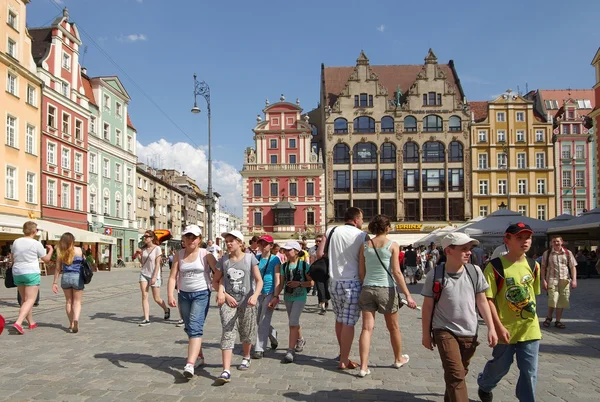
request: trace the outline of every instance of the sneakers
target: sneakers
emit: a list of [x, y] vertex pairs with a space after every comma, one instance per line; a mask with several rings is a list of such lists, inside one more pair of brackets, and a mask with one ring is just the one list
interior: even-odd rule
[[283, 362], [286, 363], [292, 363], [294, 360], [294, 351], [290, 349], [286, 354], [283, 359]]
[[183, 319], [180, 319], [178, 322], [177, 320], [176, 327], [180, 327], [184, 326], [184, 322]]
[[222, 385], [230, 382], [231, 375], [229, 371], [225, 370], [220, 375], [216, 380], [216, 383]]
[[150, 320], [144, 320], [138, 324], [140, 325], [138, 326], [146, 326], [150, 325]]
[[25, 333], [21, 325], [15, 323], [14, 322], [13, 327], [19, 334], [24, 335]]
[[326, 314], [326, 309], [325, 304], [321, 304], [320, 306], [320, 310], [319, 314], [322, 315]]
[[184, 378], [185, 376], [188, 380], [189, 379], [193, 378], [194, 374], [194, 365], [189, 363], [187, 363], [184, 368], [183, 372]]
[[307, 342], [303, 339], [305, 338], [299, 338], [295, 346], [295, 351], [299, 353], [302, 352], [306, 343]]
[[38, 327], [38, 324], [34, 322], [35, 323], [29, 323], [28, 328], [30, 330], [32, 330]]
[[480, 389], [478, 389], [478, 395], [481, 401], [482, 402], [493, 402], [493, 396], [492, 392], [486, 392]]
[[253, 355], [252, 354], [252, 359], [262, 359], [264, 354], [262, 351], [255, 351]]
[[274, 337], [273, 335], [269, 335], [269, 338], [271, 342], [271, 348], [272, 350], [276, 350], [278, 346], [277, 333], [276, 329], [275, 331], [274, 329]]
[[242, 370], [243, 371], [248, 370], [251, 364], [251, 361], [249, 357], [244, 357], [242, 360], [241, 364], [238, 366], [238, 370]]
[[205, 360], [203, 355], [201, 354], [200, 353], [197, 359], [197, 366], [201, 366], [205, 365]]
[[371, 372], [368, 368], [367, 370], [360, 370], [358, 374], [358, 377], [362, 378], [366, 377], [366, 376], [371, 374]]
[[171, 311], [168, 307], [164, 314], [164, 320], [168, 320], [170, 319], [170, 315]]

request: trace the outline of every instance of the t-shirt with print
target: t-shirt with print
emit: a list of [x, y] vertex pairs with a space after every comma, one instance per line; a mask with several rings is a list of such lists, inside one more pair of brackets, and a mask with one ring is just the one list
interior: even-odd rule
[[286, 290], [286, 285], [288, 281], [298, 280], [302, 282], [306, 281], [306, 275], [309, 271], [309, 265], [307, 262], [299, 260], [298, 263], [290, 263], [288, 262], [281, 265], [280, 271], [282, 280], [284, 285], [283, 290], [285, 301], [306, 301], [307, 297], [307, 288], [301, 287], [294, 288], [290, 294]]
[[12, 269], [13, 275], [22, 275], [40, 273], [39, 262], [39, 258], [46, 256], [46, 251], [43, 245], [37, 240], [27, 237], [22, 237], [15, 240], [11, 246], [11, 251], [13, 255], [13, 267]]
[[[476, 273], [476, 277], [470, 278], [466, 268], [454, 273], [445, 272], [443, 283], [443, 289], [434, 311], [432, 325], [432, 329], [443, 329], [451, 332], [456, 336], [471, 337], [477, 335], [478, 319], [476, 309], [476, 305], [475, 294], [485, 292], [489, 287], [481, 270], [478, 266], [474, 266]], [[424, 297], [434, 297], [433, 289], [433, 285], [435, 270], [432, 269], [427, 275], [421, 293]]]
[[238, 307], [245, 307], [249, 298], [253, 292], [254, 286], [254, 282], [251, 268], [259, 264], [254, 254], [245, 253], [242, 259], [235, 261], [230, 260], [228, 255], [221, 258], [217, 264], [217, 269], [221, 270], [223, 274], [223, 283], [225, 288], [225, 292], [233, 297], [238, 303]]
[[540, 295], [540, 271], [539, 266], [536, 262], [536, 273], [532, 272], [528, 262], [524, 257], [521, 261], [512, 263], [502, 255], [501, 259], [504, 269], [504, 284], [497, 295], [497, 286], [492, 265], [488, 264], [484, 271], [484, 275], [490, 286], [486, 291], [486, 298], [494, 299], [499, 318], [503, 325], [510, 333], [510, 344], [532, 340], [541, 340], [541, 332], [536, 311], [536, 295]]
[[275, 267], [281, 263], [278, 257], [274, 255], [270, 254], [268, 258], [261, 257], [259, 264], [259, 270], [263, 279], [263, 287], [260, 294], [269, 294], [273, 293], [274, 287], [274, 281]]
[[[143, 249], [142, 253], [141, 262], [142, 263], [141, 274], [147, 277], [152, 277], [156, 266], [156, 258], [159, 258], [162, 252], [160, 246], [155, 246], [150, 252], [148, 248]], [[160, 266], [158, 271], [157, 278], [161, 277]]]

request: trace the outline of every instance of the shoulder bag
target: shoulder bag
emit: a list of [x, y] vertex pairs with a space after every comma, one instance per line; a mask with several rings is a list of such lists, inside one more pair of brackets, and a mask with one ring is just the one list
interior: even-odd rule
[[334, 227], [327, 238], [324, 249], [324, 255], [320, 258], [313, 262], [309, 269], [309, 275], [315, 282], [326, 283], [329, 278], [329, 257], [328, 255], [330, 242], [333, 235], [337, 227]]

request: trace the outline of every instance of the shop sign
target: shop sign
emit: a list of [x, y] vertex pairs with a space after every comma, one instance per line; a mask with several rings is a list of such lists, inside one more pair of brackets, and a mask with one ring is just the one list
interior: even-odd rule
[[422, 224], [396, 224], [395, 226], [395, 230], [398, 231], [421, 231], [421, 230], [423, 226]]

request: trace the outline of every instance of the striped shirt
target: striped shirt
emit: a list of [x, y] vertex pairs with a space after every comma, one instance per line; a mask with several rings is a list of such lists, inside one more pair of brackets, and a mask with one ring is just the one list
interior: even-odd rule
[[546, 270], [546, 279], [548, 282], [562, 280], [566, 280], [570, 278], [569, 267], [575, 267], [577, 263], [572, 253], [563, 247], [559, 252], [555, 251], [554, 249], [544, 252], [542, 260], [542, 265]]

